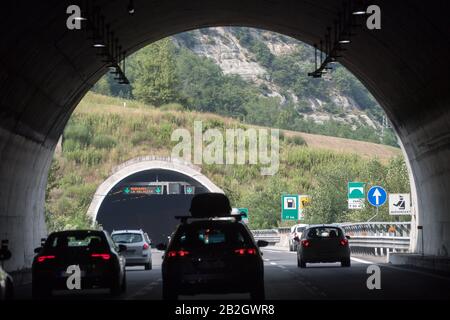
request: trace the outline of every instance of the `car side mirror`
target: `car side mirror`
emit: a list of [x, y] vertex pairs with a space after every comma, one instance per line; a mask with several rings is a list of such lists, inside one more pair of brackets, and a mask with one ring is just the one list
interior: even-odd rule
[[351, 238], [350, 236], [346, 235], [346, 237], [349, 241]]
[[156, 245], [156, 249], [161, 251], [165, 251], [167, 247], [166, 244], [162, 243], [158, 243], [160, 244]]
[[119, 248], [119, 252], [123, 252], [127, 250], [127, 246], [122, 244], [120, 244], [118, 246]]
[[268, 242], [264, 240], [258, 240], [257, 242], [257, 246], [260, 247], [265, 247], [269, 245], [269, 242]]
[[34, 253], [38, 254], [42, 249], [42, 247], [39, 247], [34, 249]]
[[294, 240], [298, 242], [300, 241], [300, 238], [297, 236], [296, 237], [295, 235]]

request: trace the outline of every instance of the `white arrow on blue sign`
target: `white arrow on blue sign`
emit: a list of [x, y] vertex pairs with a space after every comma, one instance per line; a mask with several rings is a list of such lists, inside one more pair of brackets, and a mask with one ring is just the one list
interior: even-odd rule
[[387, 198], [387, 194], [385, 189], [380, 186], [374, 186], [368, 191], [367, 196], [368, 202], [373, 206], [377, 207], [381, 206], [386, 202]]

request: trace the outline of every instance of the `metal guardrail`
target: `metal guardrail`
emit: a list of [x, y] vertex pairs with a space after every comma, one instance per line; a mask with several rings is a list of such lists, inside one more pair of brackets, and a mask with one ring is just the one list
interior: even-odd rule
[[366, 236], [353, 236], [349, 241], [351, 247], [379, 248], [386, 248], [400, 250], [409, 250], [410, 238], [408, 237], [388, 237]]
[[337, 224], [342, 227], [346, 234], [352, 236], [385, 236], [404, 237], [408, 237], [410, 233], [411, 227], [411, 222], [365, 222], [361, 223], [343, 223]]
[[280, 238], [281, 238], [278, 230], [276, 229], [263, 229], [261, 230], [252, 230], [253, 235], [256, 241], [260, 240], [264, 240], [268, 242], [272, 245], [276, 244], [276, 243], [280, 242]]
[[[339, 225], [351, 239], [349, 241], [352, 252], [375, 255], [384, 255], [388, 252], [408, 252], [410, 245], [410, 238], [411, 222], [363, 222], [361, 223], [339, 223]], [[272, 244], [279, 243], [282, 237], [289, 236], [290, 230], [289, 226], [280, 228], [259, 230], [252, 230], [255, 240], [265, 240]]]

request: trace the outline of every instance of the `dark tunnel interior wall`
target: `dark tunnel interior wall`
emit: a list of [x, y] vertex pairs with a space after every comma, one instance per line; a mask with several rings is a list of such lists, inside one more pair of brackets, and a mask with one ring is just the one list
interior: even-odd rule
[[125, 195], [120, 191], [127, 185], [134, 182], [176, 181], [183, 181], [195, 186], [195, 193], [201, 193], [209, 191], [195, 180], [187, 176], [180, 173], [162, 169], [154, 170], [140, 172], [132, 175], [124, 179], [114, 186], [105, 198], [100, 207], [97, 216], [97, 222], [102, 225], [104, 229], [110, 232], [114, 230], [131, 229], [141, 229], [148, 233], [154, 244], [167, 241], [167, 238], [173, 231], [178, 222], [174, 217], [178, 215], [185, 215], [189, 214], [190, 203], [193, 195], [178, 194], [166, 195]]

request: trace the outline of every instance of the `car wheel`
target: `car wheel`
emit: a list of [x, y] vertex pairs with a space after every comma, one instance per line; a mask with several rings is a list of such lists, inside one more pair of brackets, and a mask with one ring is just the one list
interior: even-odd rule
[[350, 267], [351, 265], [351, 259], [349, 258], [347, 258], [341, 261], [341, 267]]
[[264, 283], [261, 279], [256, 286], [252, 288], [250, 292], [250, 296], [251, 300], [265, 300], [265, 292]]
[[113, 282], [110, 287], [110, 294], [113, 296], [120, 296], [122, 292], [122, 285], [120, 280], [119, 277], [116, 277], [112, 280]]
[[50, 287], [37, 282], [32, 282], [32, 298], [35, 299], [45, 299], [51, 297], [52, 293], [52, 291]]
[[152, 270], [152, 263], [150, 260], [150, 262], [145, 264], [145, 270]]
[[298, 267], [302, 268], [306, 268], [306, 262], [300, 258], [298, 256], [297, 261], [297, 263]]
[[6, 288], [5, 299], [8, 300], [12, 300], [14, 297], [14, 288], [13, 284], [11, 280], [7, 279], [6, 284]]
[[121, 293], [125, 293], [127, 289], [127, 284], [126, 273], [124, 273], [124, 274], [121, 287]]
[[165, 285], [163, 281], [163, 285], [162, 291], [163, 295], [163, 300], [178, 300], [178, 293], [175, 287], [167, 284], [166, 283]]

